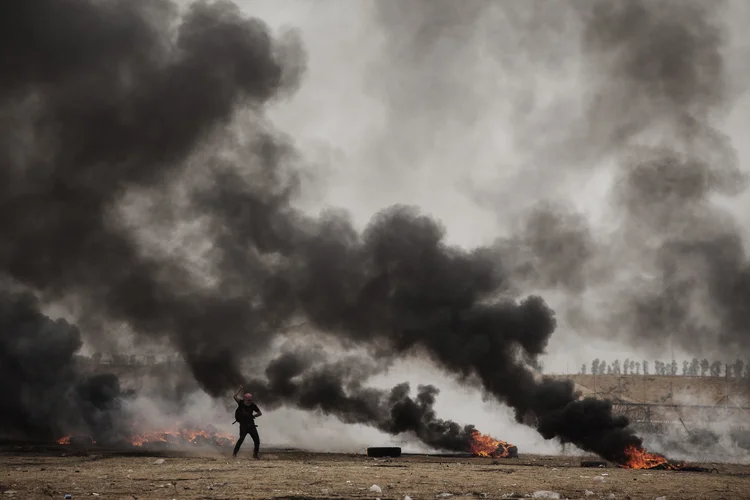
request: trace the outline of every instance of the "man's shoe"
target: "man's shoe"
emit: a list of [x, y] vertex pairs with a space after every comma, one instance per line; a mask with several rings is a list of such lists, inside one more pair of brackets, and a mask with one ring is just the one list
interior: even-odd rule
[[258, 452], [257, 454], [256, 452], [253, 456], [254, 459], [260, 459]]

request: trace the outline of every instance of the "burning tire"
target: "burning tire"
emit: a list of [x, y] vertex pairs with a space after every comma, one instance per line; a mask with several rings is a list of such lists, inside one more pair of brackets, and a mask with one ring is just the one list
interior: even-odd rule
[[368, 457], [390, 457], [397, 458], [401, 456], [401, 447], [370, 447], [366, 449]]

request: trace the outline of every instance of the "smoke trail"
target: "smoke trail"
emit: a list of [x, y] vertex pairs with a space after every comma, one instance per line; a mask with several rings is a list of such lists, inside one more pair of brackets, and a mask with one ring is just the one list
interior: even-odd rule
[[334, 362], [327, 361], [324, 353], [306, 347], [304, 352], [287, 352], [270, 362], [265, 370], [266, 380], [255, 380], [246, 386], [263, 402], [265, 407], [273, 408], [282, 405], [291, 405], [302, 410], [317, 411], [334, 416], [344, 423], [369, 425], [392, 435], [411, 435], [433, 448], [469, 452], [475, 427], [471, 425], [462, 426], [454, 422], [442, 420], [437, 417], [433, 408], [439, 390], [433, 386], [419, 386], [416, 398], [410, 398], [410, 387], [408, 383], [399, 384], [388, 391], [364, 387], [363, 383], [370, 376], [380, 371], [379, 367], [367, 358], [348, 357]]

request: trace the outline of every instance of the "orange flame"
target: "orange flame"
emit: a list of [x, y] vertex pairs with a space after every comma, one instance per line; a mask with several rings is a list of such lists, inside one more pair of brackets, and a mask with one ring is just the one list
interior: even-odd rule
[[658, 467], [671, 470], [678, 470], [680, 466], [669, 462], [668, 459], [661, 455], [647, 452], [644, 448], [630, 445], [630, 446], [626, 448], [625, 453], [627, 460], [622, 466], [623, 468], [638, 469], [650, 469]]
[[[72, 435], [68, 435], [57, 440], [57, 443], [63, 445], [70, 445], [72, 440], [74, 439]], [[85, 438], [91, 442], [92, 444], [96, 444], [95, 440], [89, 436], [79, 436], [76, 438], [80, 439]]]
[[230, 434], [216, 431], [212, 429], [200, 429], [180, 428], [173, 430], [162, 430], [139, 433], [128, 438], [132, 445], [140, 447], [145, 443], [153, 443], [158, 442], [180, 444], [208, 444], [222, 446], [226, 446], [233, 443], [233, 438]]
[[[234, 442], [233, 435], [217, 431], [210, 426], [206, 429], [192, 428], [181, 426], [175, 429], [158, 430], [133, 434], [125, 440], [134, 446], [141, 447], [146, 443], [157, 443], [186, 444], [197, 445], [204, 444], [218, 446], [225, 446], [230, 445]], [[66, 436], [57, 440], [57, 443], [63, 445], [70, 445], [72, 436]]]
[[476, 456], [484, 457], [501, 458], [510, 457], [509, 449], [514, 446], [514, 445], [494, 438], [488, 435], [483, 434], [476, 430], [472, 431], [472, 440], [470, 444], [471, 453]]

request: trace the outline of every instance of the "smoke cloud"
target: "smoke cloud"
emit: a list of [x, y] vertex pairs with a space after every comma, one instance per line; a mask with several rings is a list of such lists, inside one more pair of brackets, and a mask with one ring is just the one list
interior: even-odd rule
[[715, 125], [731, 104], [724, 60], [727, 31], [720, 18], [723, 3], [709, 6], [696, 2], [650, 4], [646, 2], [599, 2], [587, 13], [583, 52], [590, 64], [596, 91], [589, 109], [589, 127], [596, 145], [619, 165], [611, 198], [624, 223], [611, 252], [616, 262], [635, 263], [653, 279], [630, 282], [612, 305], [618, 312], [613, 321], [645, 343], [672, 341], [689, 352], [704, 352], [720, 345], [727, 353], [748, 349], [748, 310], [741, 304], [748, 293], [748, 262], [737, 222], [716, 204], [718, 200], [741, 193], [747, 184], [730, 141]]
[[[420, 356], [514, 409], [518, 421], [534, 426], [547, 439], [555, 438], [620, 462], [628, 445], [641, 445], [624, 418], [614, 417], [609, 402], [577, 399], [572, 383], [539, 376], [536, 368], [558, 323], [553, 312], [539, 296], [521, 297], [513, 280], [524, 268], [545, 285], [580, 292], [596, 246], [582, 221], [551, 206], [531, 214], [517, 237], [503, 244], [531, 248], [532, 265], [496, 246], [467, 250], [448, 245], [443, 226], [414, 207], [392, 206], [377, 213], [363, 231], [357, 231], [345, 211], [329, 209], [317, 217], [303, 213], [293, 204], [300, 188], [300, 156], [292, 140], [276, 130], [265, 116], [268, 107], [300, 86], [307, 59], [294, 34], [276, 38], [262, 21], [244, 16], [230, 1], [194, 2], [182, 13], [168, 0], [29, 0], [0, 6], [0, 102], [0, 210], [9, 215], [0, 219], [0, 270], [14, 287], [22, 285], [47, 302], [75, 304], [83, 333], [108, 343], [111, 324], [127, 324], [138, 342], [166, 341], [180, 352], [203, 391], [221, 397], [244, 380], [268, 406], [289, 405], [334, 415], [343, 422], [366, 424], [392, 434], [408, 432], [431, 446], [465, 451], [473, 428], [437, 418], [433, 408], [438, 389], [423, 385], [413, 398], [406, 383], [384, 392], [367, 387], [366, 381], [400, 357]], [[712, 95], [718, 77], [690, 70], [691, 59], [717, 71], [718, 34], [702, 9], [685, 7], [673, 23], [658, 9], [634, 3], [622, 8], [604, 2], [593, 7], [584, 40], [593, 65], [603, 70], [602, 93], [617, 78], [616, 95], [600, 97], [601, 107], [646, 97], [658, 81], [656, 96], [628, 107], [623, 120], [611, 120], [609, 109], [593, 106], [590, 115], [603, 151], [626, 151], [656, 110], [671, 139], [699, 137], [701, 148], [670, 150], [646, 148], [650, 162], [628, 171], [619, 200], [634, 232], [639, 211], [649, 205], [656, 219], [672, 223], [675, 210], [694, 216], [706, 194], [731, 184], [735, 170], [706, 170], [703, 145], [725, 144], [699, 119], [720, 104]], [[83, 335], [74, 327], [43, 317], [36, 302], [26, 295], [27, 327], [3, 326], [3, 371], [19, 384], [12, 406], [1, 411], [3, 425], [20, 433], [51, 436], [84, 426], [106, 436], [116, 426], [109, 414], [121, 398], [116, 380], [108, 375], [84, 380], [71, 363]], [[731, 285], [709, 279], [724, 321], [743, 326], [743, 310], [734, 293], [746, 286], [736, 273], [744, 258], [738, 245], [715, 265], [718, 277], [733, 277]], [[51, 406], [84, 408], [86, 414], [22, 424], [35, 405], [26, 395], [50, 389]], [[265, 364], [276, 340], [297, 320], [307, 320], [317, 333]], [[630, 26], [640, 26], [637, 40], [666, 35], [659, 47], [690, 45], [689, 57], [671, 58], [668, 49], [653, 69], [640, 60], [660, 54], [631, 39]], [[312, 346], [319, 338], [366, 350], [366, 356], [335, 359]], [[660, 246], [661, 253], [703, 257], [709, 246], [681, 238]], [[179, 244], [192, 238], [205, 241], [197, 258]], [[563, 266], [551, 262], [559, 246], [574, 247]], [[173, 245], [143, 241], [144, 224]], [[59, 381], [80, 389], [66, 400], [54, 389]], [[633, 298], [631, 307], [651, 319], [649, 309]], [[23, 374], [33, 368], [41, 374], [38, 381]], [[463, 15], [475, 20], [480, 14], [469, 8]], [[675, 166], [662, 179], [662, 165]], [[436, 100], [451, 90], [438, 87]]]

